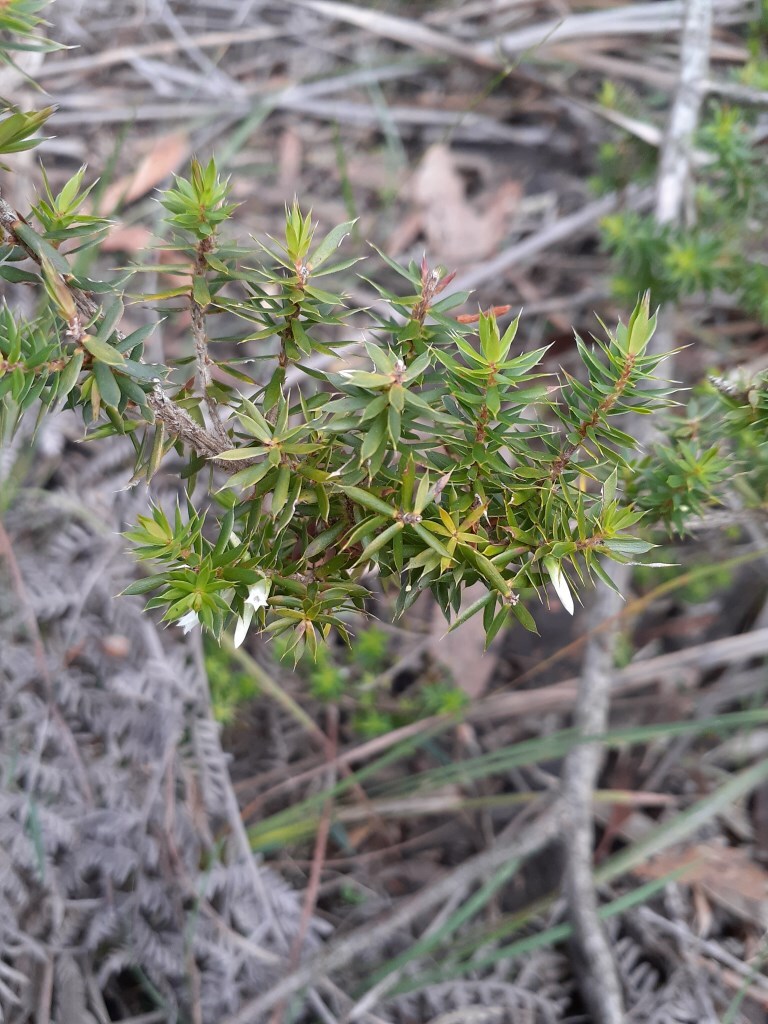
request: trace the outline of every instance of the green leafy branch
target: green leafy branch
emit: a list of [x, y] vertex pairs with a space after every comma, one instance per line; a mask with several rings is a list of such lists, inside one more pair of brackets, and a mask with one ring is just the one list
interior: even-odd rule
[[[403, 296], [377, 285], [392, 314], [370, 314], [371, 330], [358, 359], [338, 366], [350, 316], [365, 316], [316, 282], [352, 268], [356, 258], [333, 258], [353, 224], [336, 226], [316, 244], [314, 221], [295, 204], [287, 210], [284, 238], [267, 246], [239, 247], [222, 234], [236, 207], [228, 200], [229, 187], [213, 162], [197, 164], [159, 199], [167, 211], [168, 241], [176, 263], [139, 263], [134, 274], [163, 269], [184, 279], [167, 290], [139, 296], [169, 315], [186, 306], [191, 312], [196, 378], [182, 385], [172, 383], [174, 367], [146, 364], [142, 347], [152, 328], [122, 334], [123, 282], [88, 281], [75, 272], [61, 242], [97, 240], [105, 224], [80, 213], [87, 190], [80, 170], [55, 197], [49, 186], [26, 220], [0, 200], [0, 220], [8, 237], [0, 252], [0, 276], [39, 285], [43, 308], [33, 324], [10, 324], [0, 340], [0, 394], [10, 431], [33, 403], [49, 409], [56, 401], [81, 410], [92, 438], [124, 433], [136, 449], [135, 475], [153, 476], [172, 448], [186, 455], [185, 478], [216, 467], [206, 513], [177, 509], [172, 517], [155, 507], [129, 535], [140, 557], [158, 568], [128, 591], [152, 595], [148, 607], [161, 609], [166, 621], [202, 625], [217, 636], [231, 624], [240, 643], [251, 628], [286, 639], [292, 655], [313, 654], [332, 629], [348, 638], [350, 617], [365, 609], [364, 574], [375, 571], [394, 588], [396, 612], [402, 613], [423, 590], [431, 590], [453, 626], [481, 612], [489, 642], [511, 619], [536, 629], [525, 599], [551, 588], [568, 610], [574, 609], [574, 594], [590, 575], [608, 581], [601, 558], [630, 561], [653, 546], [632, 532], [642, 516], [618, 494], [618, 474], [634, 441], [614, 425], [617, 416], [668, 405], [669, 388], [650, 382], [659, 360], [645, 353], [655, 325], [646, 295], [628, 322], [592, 345], [576, 338], [584, 375], [555, 376], [541, 367], [547, 348], [516, 352], [517, 319], [501, 331], [498, 310], [462, 318], [450, 314], [467, 295], [444, 295], [450, 276], [427, 265], [384, 263], [407, 283]], [[312, 385], [288, 395], [284, 386], [289, 363]], [[464, 589], [480, 581], [486, 596], [460, 612]], [[221, 340], [215, 333], [218, 323], [240, 327]], [[318, 355], [336, 357], [332, 369], [319, 368]]]

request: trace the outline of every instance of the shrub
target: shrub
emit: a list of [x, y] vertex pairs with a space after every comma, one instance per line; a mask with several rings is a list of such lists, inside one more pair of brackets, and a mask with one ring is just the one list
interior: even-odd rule
[[[65, 407], [80, 411], [90, 440], [119, 435], [134, 447], [136, 480], [149, 480], [172, 451], [189, 496], [172, 511], [152, 504], [127, 535], [152, 571], [125, 592], [151, 595], [147, 605], [187, 629], [199, 623], [217, 638], [230, 625], [239, 644], [251, 628], [278, 637], [295, 658], [314, 653], [333, 628], [347, 640], [349, 615], [365, 607], [364, 574], [375, 572], [396, 591], [397, 614], [428, 589], [454, 626], [481, 612], [488, 641], [511, 619], [536, 629], [524, 599], [552, 588], [566, 609], [574, 611], [573, 591], [593, 576], [611, 585], [601, 559], [630, 562], [653, 546], [634, 532], [645, 513], [679, 524], [685, 508], [676, 494], [700, 465], [691, 445], [676, 450], [669, 465], [639, 474], [630, 457], [636, 441], [621, 425], [630, 413], [652, 413], [670, 404], [670, 388], [653, 377], [661, 357], [648, 349], [655, 325], [646, 292], [627, 321], [590, 342], [575, 337], [582, 373], [554, 375], [541, 368], [546, 349], [516, 351], [517, 319], [500, 328], [507, 306], [468, 316], [450, 315], [469, 295], [447, 292], [453, 276], [423, 262], [405, 267], [380, 254], [391, 273], [403, 281], [404, 295], [371, 280], [380, 300], [368, 309], [353, 309], [327, 284], [358, 262], [337, 252], [354, 223], [339, 224], [317, 242], [313, 218], [295, 203], [286, 211], [284, 238], [242, 247], [226, 236], [234, 211], [228, 186], [211, 158], [160, 195], [173, 263], [149, 262], [109, 281], [86, 278], [76, 255], [97, 248], [109, 223], [87, 211], [88, 188], [82, 168], [55, 194], [44, 177], [43, 194], [25, 217], [0, 198], [0, 276], [14, 286], [33, 289], [40, 302], [31, 320], [0, 309], [0, 427], [7, 438], [30, 410], [39, 416]], [[174, 274], [174, 287], [136, 296], [167, 318], [188, 317], [194, 354], [164, 365], [147, 361], [144, 350], [155, 324], [125, 333], [122, 327], [128, 285], [146, 270]], [[13, 111], [0, 120], [0, 154], [31, 147], [52, 111]], [[667, 259], [693, 275], [701, 260], [694, 249], [668, 248]], [[462, 608], [462, 593], [480, 580], [487, 592], [468, 608]], [[705, 450], [701, 498], [719, 461]], [[351, 331], [366, 338], [344, 362]], [[644, 512], [623, 497], [628, 488], [643, 502]], [[40, 5], [24, 3], [31, 24]]]
[[[470, 611], [482, 611], [490, 638], [511, 615], [531, 629], [534, 622], [520, 599], [551, 584], [567, 608], [573, 609], [572, 583], [586, 574], [606, 578], [599, 556], [628, 560], [652, 546], [629, 532], [641, 517], [617, 494], [617, 473], [634, 441], [616, 425], [631, 410], [648, 412], [667, 403], [668, 388], [646, 386], [660, 358], [645, 353], [655, 322], [644, 298], [628, 322], [592, 345], [576, 339], [586, 378], [548, 375], [539, 368], [546, 349], [514, 353], [517, 320], [501, 331], [494, 311], [460, 319], [448, 315], [467, 295], [440, 297], [451, 278], [427, 266], [389, 264], [407, 283], [405, 296], [378, 286], [386, 311], [350, 311], [342, 296], [319, 287], [356, 261], [335, 256], [352, 223], [340, 225], [315, 244], [313, 221], [294, 204], [287, 212], [284, 240], [269, 247], [238, 248], [221, 234], [234, 210], [213, 159], [161, 195], [176, 262], [168, 269], [186, 282], [142, 299], [162, 304], [166, 317], [188, 309], [195, 349], [195, 381], [175, 384], [174, 366], [146, 363], [143, 350], [153, 327], [121, 333], [125, 282], [91, 281], [79, 275], [67, 251], [99, 238], [104, 222], [81, 213], [87, 191], [80, 171], [54, 196], [48, 188], [28, 220], [0, 207], [5, 234], [0, 271], [8, 281], [39, 287], [40, 310], [29, 322], [4, 309], [0, 321], [0, 385], [6, 429], [14, 429], [28, 409], [80, 409], [92, 439], [124, 434], [136, 449], [136, 477], [151, 478], [171, 448], [183, 455], [189, 488], [204, 475], [210, 496], [203, 511], [188, 502], [171, 513], [153, 505], [127, 536], [158, 571], [129, 587], [129, 593], [153, 593], [148, 605], [186, 626], [199, 621], [216, 636], [231, 622], [240, 641], [251, 625], [276, 636], [289, 632], [296, 657], [335, 628], [346, 637], [345, 613], [361, 609], [367, 592], [360, 577], [373, 569], [398, 587], [397, 610], [402, 613], [422, 590], [431, 589], [446, 615], [459, 609], [463, 589], [481, 579], [488, 592]], [[335, 367], [351, 315], [368, 328], [363, 366]], [[214, 323], [240, 327], [225, 339], [211, 335]], [[290, 369], [298, 384], [285, 384]]]

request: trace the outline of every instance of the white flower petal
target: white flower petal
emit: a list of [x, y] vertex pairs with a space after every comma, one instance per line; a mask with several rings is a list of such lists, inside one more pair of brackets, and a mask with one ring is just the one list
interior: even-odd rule
[[182, 628], [186, 636], [189, 632], [199, 624], [199, 619], [198, 615], [195, 611], [190, 610], [175, 623]]
[[237, 624], [235, 629], [233, 642], [236, 648], [240, 646], [244, 640], [246, 636], [254, 614], [254, 609], [250, 606], [246, 606], [242, 616], [238, 618]]
[[551, 579], [554, 588], [563, 606], [568, 613], [574, 615], [574, 601], [566, 578], [557, 559], [551, 558], [544, 558], [544, 566]]
[[268, 597], [271, 586], [271, 580], [265, 577], [249, 588], [248, 596], [245, 601], [245, 606], [250, 606], [253, 611], [267, 607], [268, 601]]

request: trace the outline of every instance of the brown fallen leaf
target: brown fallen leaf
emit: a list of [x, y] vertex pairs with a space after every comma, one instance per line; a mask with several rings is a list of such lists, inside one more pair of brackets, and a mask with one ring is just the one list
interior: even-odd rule
[[150, 229], [142, 225], [128, 225], [117, 223], [111, 228], [100, 249], [105, 252], [120, 252], [133, 255], [146, 249], [152, 244], [154, 236]]
[[762, 929], [768, 928], [768, 873], [754, 861], [746, 848], [709, 843], [703, 843], [660, 855], [634, 870], [635, 874], [648, 879], [659, 878], [683, 867], [684, 873], [680, 881], [698, 887], [708, 899], [740, 918], [751, 922]]
[[302, 138], [293, 128], [288, 127], [281, 133], [278, 143], [278, 185], [288, 202], [296, 194], [300, 180], [304, 149]]
[[190, 154], [190, 142], [186, 133], [174, 133], [156, 138], [148, 151], [132, 173], [117, 180], [107, 187], [102, 198], [101, 211], [102, 216], [110, 216], [119, 205], [126, 205], [139, 199], [161, 183], [172, 173], [177, 172]]
[[497, 250], [506, 232], [509, 219], [518, 207], [522, 187], [515, 181], [504, 182], [491, 196], [485, 208], [481, 209], [467, 197], [464, 179], [458, 169], [454, 154], [446, 144], [435, 144], [428, 148], [411, 182], [411, 196], [431, 258], [443, 262], [452, 267], [463, 266], [486, 258]]

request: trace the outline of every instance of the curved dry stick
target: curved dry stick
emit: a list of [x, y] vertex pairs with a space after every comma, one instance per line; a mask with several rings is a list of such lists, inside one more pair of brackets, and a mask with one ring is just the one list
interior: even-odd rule
[[[578, 953], [583, 961], [582, 990], [596, 1024], [622, 1024], [624, 1017], [621, 983], [608, 940], [597, 914], [598, 905], [592, 874], [593, 842], [592, 797], [602, 761], [602, 750], [599, 744], [576, 745], [565, 761], [565, 802], [567, 809], [567, 827], [565, 885]], [[657, 182], [655, 216], [659, 223], [671, 223], [680, 220], [692, 160], [693, 138], [706, 85], [713, 14], [713, 0], [688, 0], [681, 35], [680, 75], [662, 148]], [[587, 645], [577, 697], [576, 724], [581, 734], [598, 735], [605, 731], [608, 718], [616, 628], [595, 632]], [[607, 588], [600, 593], [593, 610], [598, 623], [616, 616], [621, 600], [617, 594]], [[670, 348], [671, 323], [668, 317], [662, 318], [652, 343], [655, 353]], [[630, 578], [630, 566], [618, 565], [612, 576], [619, 592], [625, 592]], [[649, 426], [639, 423], [634, 433], [642, 440], [648, 441]]]

